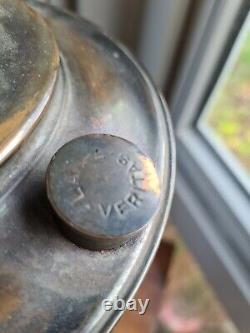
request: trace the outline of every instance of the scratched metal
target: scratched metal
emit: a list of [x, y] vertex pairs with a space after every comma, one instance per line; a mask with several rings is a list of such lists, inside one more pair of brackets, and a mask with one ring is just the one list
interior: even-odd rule
[[16, 149], [30, 132], [41, 115], [47, 103], [54, 84], [57, 69], [59, 65], [59, 56], [55, 41], [44, 20], [28, 7], [23, 1], [13, 0], [0, 0], [0, 109], [0, 165]]
[[[58, 9], [30, 1], [35, 9], [45, 16], [57, 41], [61, 56], [61, 64], [57, 82], [46, 113], [22, 146], [0, 167], [0, 333], [24, 333], [104, 332], [110, 329], [121, 313], [113, 311], [104, 312], [101, 306], [103, 298], [121, 297], [126, 299], [134, 293], [146, 271], [158, 246], [169, 212], [173, 191], [175, 163], [173, 135], [167, 110], [161, 98], [147, 77], [127, 51], [116, 44], [90, 23], [80, 18], [62, 12]], [[76, 246], [61, 234], [57, 227], [54, 215], [46, 197], [45, 174], [51, 158], [62, 145], [77, 137], [92, 133], [106, 133], [122, 137], [134, 143], [154, 161], [159, 177], [162, 190], [159, 207], [142, 236], [137, 241], [112, 251], [90, 251]]]
[[61, 148], [52, 159], [47, 174], [47, 193], [52, 206], [59, 217], [58, 222], [63, 228], [64, 233], [77, 244], [95, 250], [116, 248], [139, 235], [157, 210], [160, 196], [160, 186], [158, 177], [152, 161], [138, 150], [136, 146], [126, 140], [110, 135], [96, 135], [92, 134], [81, 137], [71, 141]]

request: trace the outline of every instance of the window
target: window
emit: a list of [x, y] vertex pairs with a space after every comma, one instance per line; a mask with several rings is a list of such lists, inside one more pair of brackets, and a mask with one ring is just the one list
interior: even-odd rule
[[[241, 332], [249, 332], [250, 322], [250, 224], [249, 163], [250, 93], [247, 88], [250, 83], [250, 61], [248, 54], [250, 47], [249, 18], [249, 2], [242, 0], [229, 1], [205, 0], [201, 2], [185, 48], [182, 62], [171, 98], [170, 105], [176, 133], [178, 166], [175, 198], [172, 213], [173, 220], [192, 251], [225, 307]], [[237, 135], [241, 135], [240, 143]]]
[[250, 19], [249, 15], [237, 39], [219, 80], [198, 122], [198, 127], [203, 134], [220, 156], [246, 189], [250, 192]]

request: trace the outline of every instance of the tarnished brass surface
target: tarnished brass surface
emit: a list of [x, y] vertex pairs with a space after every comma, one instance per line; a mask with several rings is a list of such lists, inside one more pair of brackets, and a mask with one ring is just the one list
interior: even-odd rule
[[[19, 148], [0, 168], [0, 333], [96, 333], [109, 331], [121, 313], [114, 310], [106, 312], [102, 306], [103, 299], [120, 297], [126, 300], [133, 294], [144, 276], [160, 241], [170, 209], [173, 193], [175, 173], [175, 159], [174, 138], [167, 108], [163, 100], [147, 76], [127, 50], [115, 43], [92, 24], [81, 18], [33, 0], [26, 1], [41, 15], [45, 17], [56, 40], [60, 53], [61, 62], [53, 92], [43, 116], [38, 124]], [[45, 179], [49, 163], [55, 153], [65, 144], [78, 137], [91, 134], [106, 134], [118, 136], [131, 142], [141, 151], [151, 159], [157, 172], [161, 189], [158, 207], [140, 237], [116, 250], [102, 251], [91, 251], [77, 246], [64, 237], [57, 226], [56, 217], [47, 199]], [[142, 185], [158, 194], [159, 188], [153, 177]], [[146, 171], [152, 167], [142, 159]]]
[[160, 197], [160, 186], [158, 177], [152, 161], [130, 142], [116, 136], [106, 135], [95, 135], [91, 134], [77, 138], [64, 145], [53, 157], [48, 170], [46, 179], [48, 199], [58, 216], [58, 222], [65, 234], [77, 245], [94, 250], [115, 249], [128, 242], [139, 237], [157, 210]]
[[0, 0], [0, 164], [8, 158], [11, 154], [21, 143], [31, 131], [41, 115], [49, 99], [55, 81], [56, 73], [59, 63], [59, 55], [54, 38], [47, 25], [40, 15], [27, 6], [24, 1], [16, 0]]

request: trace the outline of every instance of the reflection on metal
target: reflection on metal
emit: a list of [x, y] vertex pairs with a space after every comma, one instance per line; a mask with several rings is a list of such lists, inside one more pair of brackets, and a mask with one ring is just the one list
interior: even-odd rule
[[[30, 42], [30, 48], [26, 47], [22, 58], [14, 56], [19, 71], [24, 70], [27, 75], [20, 83], [25, 93], [16, 94], [7, 102], [20, 107], [20, 115], [26, 115], [24, 123], [30, 128], [25, 134], [25, 141], [0, 168], [0, 331], [15, 333], [40, 332], [103, 332], [110, 329], [120, 315], [116, 311], [104, 312], [100, 304], [104, 298], [120, 297], [126, 299], [133, 294], [144, 275], [151, 261], [160, 240], [170, 208], [173, 190], [175, 163], [173, 135], [169, 118], [163, 101], [149, 80], [128, 52], [114, 43], [93, 25], [80, 18], [66, 14], [55, 8], [33, 1], [28, 2], [38, 14], [27, 9], [22, 1], [0, 1], [0, 14], [4, 15], [15, 6], [21, 6], [17, 16], [13, 10], [9, 28], [18, 23], [24, 13], [44, 28], [26, 33], [31, 37], [36, 32], [37, 38], [24, 38], [23, 45]], [[45, 181], [46, 171], [53, 155], [66, 143], [85, 134], [106, 134], [118, 136], [133, 143], [152, 160], [159, 178], [161, 190], [158, 207], [141, 236], [116, 250], [102, 251], [91, 251], [79, 247], [63, 236], [57, 226], [57, 219], [47, 199]], [[53, 39], [40, 15], [44, 16], [60, 50], [61, 63], [53, 91], [48, 88], [53, 85], [58, 58]], [[42, 100], [46, 105], [46, 111], [38, 124], [34, 127], [34, 112]], [[143, 186], [150, 188], [159, 194], [159, 188], [152, 177]], [[17, 109], [1, 115], [1, 123], [12, 115], [18, 114]], [[147, 170], [152, 171], [152, 165], [142, 158], [141, 162]], [[43, 44], [38, 43], [41, 33], [46, 38]], [[16, 126], [17, 133], [23, 133], [22, 126]], [[42, 58], [40, 51], [41, 44], [46, 52]], [[36, 67], [30, 67], [29, 58], [36, 63]], [[26, 30], [19, 25], [20, 34]], [[22, 80], [18, 74], [15, 80]], [[9, 60], [12, 67], [16, 64]], [[121, 186], [118, 179], [117, 186]]]
[[47, 175], [47, 190], [49, 199], [59, 218], [65, 234], [77, 244], [95, 250], [114, 249], [139, 236], [157, 209], [160, 196], [160, 188], [158, 176], [151, 160], [139, 151], [137, 147], [125, 140], [111, 135], [96, 135], [92, 134], [78, 138], [68, 143], [59, 150], [52, 159]]
[[57, 47], [53, 36], [49, 30], [45, 21], [32, 10], [22, 1], [15, 0], [13, 1], [0, 0], [0, 88], [0, 165], [16, 149], [31, 131], [41, 115], [47, 103], [55, 81], [56, 72], [59, 65], [59, 57]]

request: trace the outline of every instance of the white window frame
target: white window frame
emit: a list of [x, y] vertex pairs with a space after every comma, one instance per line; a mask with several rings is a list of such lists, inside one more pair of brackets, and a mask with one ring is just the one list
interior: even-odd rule
[[241, 333], [250, 333], [250, 215], [249, 194], [243, 188], [240, 183], [196, 126], [197, 121], [221, 75], [226, 60], [232, 47], [235, 42], [250, 8], [249, 1], [241, 0], [205, 0], [200, 7], [191, 35], [170, 103], [176, 133], [178, 166], [175, 198], [172, 213], [173, 220], [197, 259], [216, 293]]

